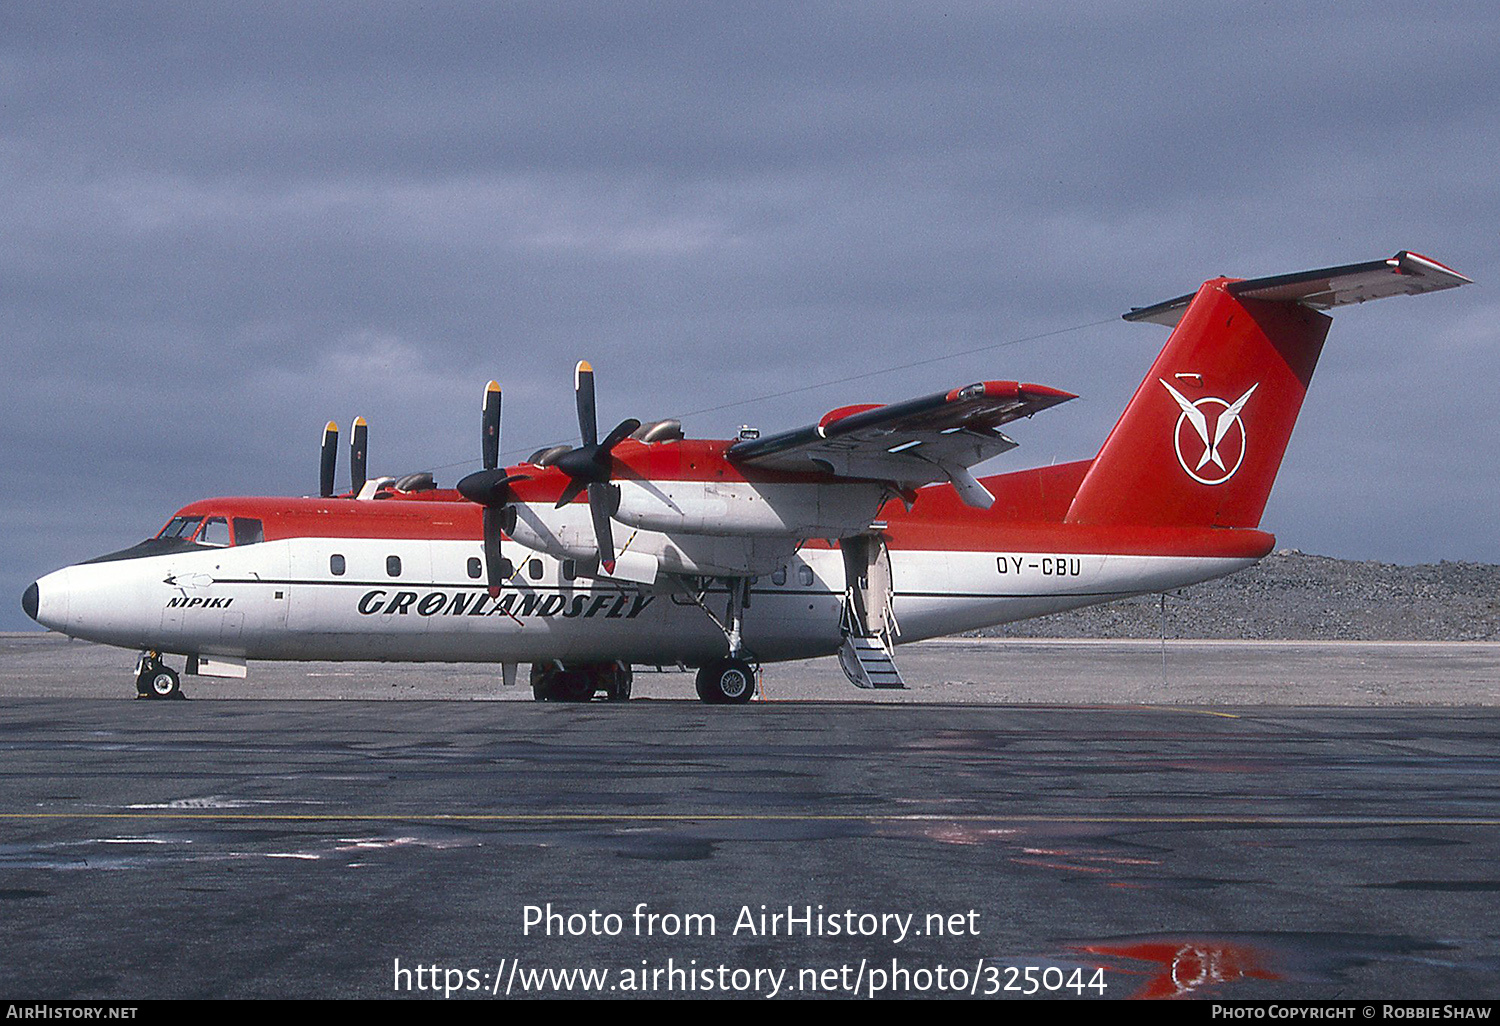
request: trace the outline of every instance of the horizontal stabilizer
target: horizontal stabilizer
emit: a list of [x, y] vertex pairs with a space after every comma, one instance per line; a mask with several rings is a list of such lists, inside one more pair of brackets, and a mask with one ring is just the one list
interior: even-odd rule
[[[1238, 297], [1275, 302], [1288, 302], [1319, 310], [1399, 295], [1412, 295], [1451, 288], [1471, 283], [1470, 279], [1426, 257], [1402, 250], [1389, 259], [1268, 277], [1232, 281], [1225, 285], [1226, 291]], [[1128, 321], [1157, 323], [1175, 327], [1195, 293], [1190, 293], [1155, 305], [1133, 309], [1122, 317]]]

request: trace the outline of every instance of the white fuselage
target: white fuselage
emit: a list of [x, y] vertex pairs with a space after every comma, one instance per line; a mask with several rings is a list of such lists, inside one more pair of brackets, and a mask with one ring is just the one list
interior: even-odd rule
[[[517, 573], [492, 599], [481, 576], [479, 541], [327, 538], [310, 537], [75, 565], [40, 578], [37, 619], [45, 626], [75, 637], [126, 648], [236, 659], [532, 662], [617, 660], [649, 665], [699, 664], [725, 653], [725, 636], [695, 599], [693, 585], [666, 576], [650, 587], [570, 575], [572, 562], [510, 546]], [[890, 551], [898, 644], [1200, 582], [1253, 565], [1253, 558], [922, 550]], [[845, 573], [839, 550], [805, 547], [753, 582], [744, 624], [745, 650], [765, 662], [833, 654], [840, 645]], [[720, 581], [699, 597], [722, 621], [728, 593]]]

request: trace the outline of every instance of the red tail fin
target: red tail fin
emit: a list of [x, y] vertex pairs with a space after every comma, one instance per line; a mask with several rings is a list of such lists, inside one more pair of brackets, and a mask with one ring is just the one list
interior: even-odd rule
[[1194, 294], [1133, 311], [1125, 317], [1177, 326], [1083, 480], [1065, 519], [1078, 523], [1244, 527], [1258, 525], [1331, 320], [1315, 310], [1399, 295], [1413, 295], [1468, 285], [1468, 278], [1419, 254], [1402, 251], [1389, 259], [1248, 280], [1213, 279]]
[[1255, 527], [1259, 522], [1332, 318], [1297, 304], [1239, 297], [1227, 290], [1228, 278], [1206, 282], [1191, 300], [1164, 348], [1101, 449], [1066, 515], [1068, 522], [1198, 526]]

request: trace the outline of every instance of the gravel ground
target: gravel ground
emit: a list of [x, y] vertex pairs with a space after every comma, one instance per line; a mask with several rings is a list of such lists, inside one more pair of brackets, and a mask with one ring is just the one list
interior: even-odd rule
[[[1165, 630], [1169, 638], [1226, 639], [1473, 641], [1500, 640], [1500, 565], [1458, 562], [1404, 566], [1368, 561], [1349, 561], [1282, 549], [1249, 570], [1168, 595]], [[971, 637], [1126, 638], [1159, 638], [1162, 631], [1160, 598], [1152, 595], [982, 630]]]

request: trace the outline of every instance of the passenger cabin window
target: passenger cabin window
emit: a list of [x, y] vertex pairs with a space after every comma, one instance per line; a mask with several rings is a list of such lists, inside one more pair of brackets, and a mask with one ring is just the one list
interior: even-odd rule
[[346, 560], [344, 555], [340, 554], [331, 554], [329, 564], [331, 574], [335, 576], [343, 576], [346, 572]]
[[804, 587], [811, 587], [814, 582], [814, 574], [812, 568], [805, 564], [798, 568], [798, 579], [800, 584]]
[[386, 568], [388, 576], [393, 577], [399, 577], [402, 571], [401, 558], [395, 555], [389, 555], [386, 561]]
[[787, 570], [784, 566], [777, 569], [772, 575], [771, 579], [773, 584], [777, 586], [782, 586], [786, 584], [787, 576]]
[[467, 573], [469, 578], [474, 579], [479, 579], [482, 575], [483, 567], [480, 559], [476, 557], [470, 557], [467, 562]]
[[201, 522], [202, 517], [185, 517], [179, 516], [173, 518], [165, 528], [159, 533], [158, 538], [167, 539], [187, 539], [193, 536]]
[[543, 567], [540, 559], [531, 559], [528, 564], [528, 575], [533, 580], [541, 580], [543, 573]]
[[198, 538], [200, 544], [218, 547], [228, 547], [231, 543], [231, 539], [229, 525], [227, 519], [223, 517], [210, 517], [205, 521]]
[[259, 543], [264, 541], [264, 533], [261, 519], [236, 517], [232, 519], [233, 526], [234, 542], [235, 546], [241, 546]]
[[561, 565], [561, 571], [563, 579], [570, 582], [576, 580], [576, 564], [574, 560], [570, 559], [564, 559]]

